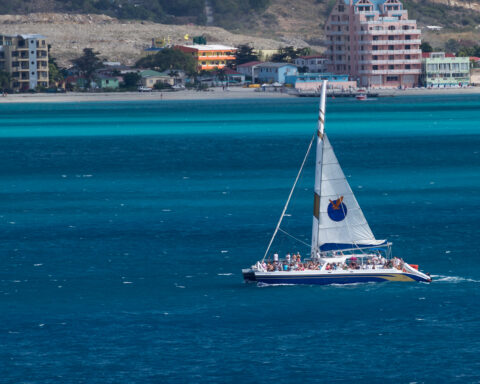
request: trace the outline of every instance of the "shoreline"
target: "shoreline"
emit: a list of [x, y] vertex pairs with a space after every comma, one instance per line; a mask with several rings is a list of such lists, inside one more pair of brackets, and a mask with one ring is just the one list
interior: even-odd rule
[[[188, 90], [172, 92], [113, 92], [91, 93], [76, 92], [58, 93], [10, 94], [4, 97], [0, 96], [0, 104], [13, 103], [47, 103], [90, 102], [140, 101], [181, 100], [216, 100], [282, 98], [295, 97], [297, 96], [290, 93], [276, 92], [257, 92], [251, 88], [232, 88], [225, 90], [218, 88], [213, 88], [208, 91], [196, 91]], [[470, 87], [466, 88], [439, 88], [431, 89], [421, 88], [401, 90], [396, 89], [392, 90], [388, 89], [384, 89], [372, 90], [373, 93], [378, 93], [379, 97], [416, 96], [439, 95], [457, 95], [480, 94], [480, 87]]]

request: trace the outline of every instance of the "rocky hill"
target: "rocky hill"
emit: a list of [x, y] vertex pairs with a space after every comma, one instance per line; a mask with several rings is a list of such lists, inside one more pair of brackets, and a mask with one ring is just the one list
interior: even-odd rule
[[[136, 11], [129, 13], [125, 11], [133, 2], [129, 0], [85, 0], [81, 1], [59, 0], [1, 0], [0, 5], [0, 14], [10, 10], [13, 14], [0, 16], [0, 33], [41, 33], [49, 37], [52, 45], [52, 55], [58, 58], [62, 64], [79, 55], [83, 47], [92, 47], [110, 60], [130, 63], [138, 59], [144, 46], [148, 45], [152, 38], [171, 38], [173, 44], [183, 42], [185, 33], [191, 36], [205, 34], [209, 41], [235, 45], [249, 43], [258, 48], [270, 49], [288, 45], [299, 47], [309, 45], [316, 51], [323, 51], [323, 28], [326, 17], [334, 5], [335, 0], [228, 0], [177, 0], [173, 2], [165, 0], [135, 1]], [[443, 47], [448, 39], [455, 39], [467, 45], [480, 42], [480, 0], [402, 0], [411, 17], [417, 20], [422, 30], [422, 39], [429, 42], [435, 47]], [[121, 18], [95, 13], [81, 13], [82, 9], [100, 12], [102, 6], [107, 13], [116, 13]], [[428, 31], [426, 25], [436, 25], [444, 27], [440, 32]], [[157, 18], [154, 4], [163, 4], [163, 8], [159, 6]], [[128, 20], [136, 15], [146, 20]], [[151, 21], [155, 18], [165, 20], [161, 23]], [[112, 11], [113, 4], [117, 6], [117, 11]], [[239, 16], [232, 21], [232, 14]], [[73, 8], [79, 11], [71, 14]], [[228, 31], [218, 26], [228, 27]], [[29, 11], [34, 13], [21, 14]], [[142, 13], [143, 8], [148, 9]]]
[[111, 61], [119, 61], [127, 64], [131, 64], [138, 60], [142, 54], [143, 49], [151, 44], [151, 38], [170, 38], [172, 44], [185, 43], [184, 36], [205, 35], [210, 43], [219, 43], [236, 46], [242, 44], [250, 44], [261, 49], [275, 49], [281, 46], [292, 45], [306, 46], [306, 43], [297, 39], [293, 41], [286, 39], [277, 40], [232, 33], [218, 27], [212, 27], [189, 25], [176, 25], [162, 24], [144, 21], [132, 21], [120, 20], [104, 15], [92, 15], [44, 13], [25, 15], [0, 15], [0, 33], [39, 33], [47, 36], [52, 47], [51, 54], [61, 65], [67, 65], [70, 60], [81, 55], [83, 48], [88, 47], [93, 48], [100, 53], [102, 57]]

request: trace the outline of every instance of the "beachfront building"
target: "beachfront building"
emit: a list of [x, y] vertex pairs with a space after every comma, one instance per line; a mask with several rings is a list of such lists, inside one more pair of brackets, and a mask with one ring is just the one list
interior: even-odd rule
[[284, 84], [286, 76], [298, 75], [298, 68], [294, 65], [289, 63], [285, 63], [265, 62], [267, 63], [262, 63], [257, 66], [258, 70], [258, 80], [265, 83], [277, 83]]
[[235, 59], [236, 48], [222, 45], [211, 45], [195, 44], [193, 45], [179, 45], [174, 47], [174, 48], [193, 56], [197, 63], [197, 67], [198, 71], [203, 70], [223, 69], [229, 62], [233, 62]]
[[48, 47], [46, 37], [38, 34], [20, 34], [16, 35], [0, 34], [0, 69], [11, 74], [11, 82], [10, 87], [16, 91], [23, 91], [36, 89], [38, 87], [43, 87], [47, 88], [49, 86], [48, 53]]
[[262, 62], [260, 61], [252, 61], [250, 62], [249, 62], [237, 65], [236, 69], [237, 69], [238, 72], [243, 74], [246, 78], [250, 78], [252, 82], [253, 83], [258, 76], [259, 70], [258, 65], [262, 64]]
[[119, 89], [119, 79], [118, 77], [110, 76], [102, 74], [98, 74], [95, 79], [95, 83], [98, 88], [106, 90], [115, 90]]
[[470, 82], [470, 57], [456, 57], [455, 55], [442, 52], [432, 52], [430, 53], [423, 53], [422, 66], [422, 83], [427, 87], [450, 87], [467, 86]]
[[331, 89], [349, 90], [357, 87], [356, 81], [350, 80], [348, 75], [338, 75], [326, 73], [304, 73], [291, 76], [286, 76], [285, 83], [300, 91], [315, 92], [320, 91], [323, 80], [328, 80], [327, 87]]
[[172, 86], [175, 84], [175, 78], [164, 72], [160, 72], [152, 70], [145, 70], [139, 72], [141, 79], [141, 84], [143, 87], [154, 88], [157, 83], [166, 84]]
[[335, 5], [326, 23], [325, 29], [327, 49], [326, 54], [329, 60], [328, 71], [337, 74], [348, 73], [357, 80], [359, 85], [363, 87], [413, 87], [418, 85], [421, 73], [421, 62], [420, 37], [421, 31], [417, 28], [416, 21], [408, 19], [408, 13], [399, 0], [338, 0]]
[[327, 72], [327, 60], [324, 56], [316, 55], [311, 55], [309, 56], [305, 56], [299, 57], [294, 60], [295, 65], [296, 65], [300, 68], [305, 68], [306, 72], [313, 73], [323, 73]]

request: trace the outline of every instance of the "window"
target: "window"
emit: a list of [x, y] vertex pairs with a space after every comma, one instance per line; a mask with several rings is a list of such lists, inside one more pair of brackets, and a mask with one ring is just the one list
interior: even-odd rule
[[388, 36], [388, 40], [394, 40], [394, 36]]
[[387, 81], [398, 81], [398, 76], [387, 76]]
[[405, 69], [410, 69], [411, 67], [408, 63], [406, 66], [405, 64]]
[[374, 55], [373, 58], [373, 60], [378, 60], [378, 56]]
[[388, 68], [389, 70], [393, 70], [394, 69], [394, 65], [389, 65]]
[[388, 58], [390, 60], [394, 60], [394, 55], [389, 55]]
[[344, 5], [339, 5], [338, 8], [339, 13], [340, 12], [344, 12], [345, 10], [345, 9]]
[[411, 35], [406, 35], [405, 38], [405, 40], [411, 40]]
[[372, 66], [373, 70], [378, 70], [378, 65], [374, 65]]
[[388, 30], [395, 30], [396, 29], [395, 26], [390, 26], [389, 25]]
[[389, 45], [388, 48], [388, 50], [394, 50], [394, 46], [393, 45]]
[[405, 45], [405, 49], [407, 50], [410, 49], [410, 45]]

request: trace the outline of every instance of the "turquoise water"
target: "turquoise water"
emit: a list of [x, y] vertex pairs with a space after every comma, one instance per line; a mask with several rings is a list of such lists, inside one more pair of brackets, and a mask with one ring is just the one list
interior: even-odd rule
[[[389, 283], [323, 287], [311, 286], [260, 287], [243, 284], [240, 270], [261, 258], [315, 127], [318, 102], [313, 99], [139, 102], [22, 105], [0, 104], [0, 218], [2, 251], [0, 261], [0, 383], [254, 383], [263, 382], [480, 383], [480, 308], [479, 212], [480, 205], [480, 96], [387, 98], [362, 102], [342, 99], [328, 100], [327, 131], [349, 181], [377, 238], [387, 238], [394, 242], [394, 253], [435, 276], [432, 284]], [[311, 230], [313, 171], [311, 158], [294, 197], [283, 228], [308, 244]], [[309, 252], [305, 246], [281, 235], [274, 244], [274, 250]]]

